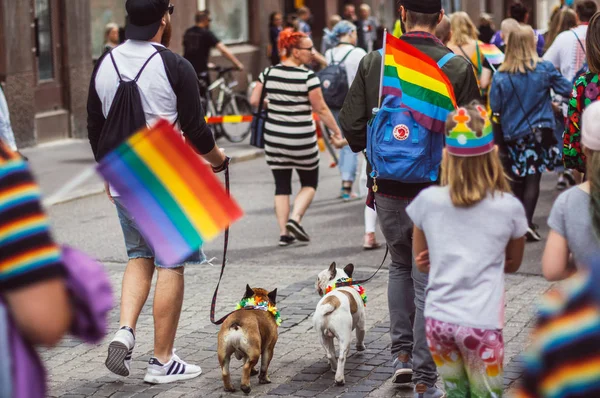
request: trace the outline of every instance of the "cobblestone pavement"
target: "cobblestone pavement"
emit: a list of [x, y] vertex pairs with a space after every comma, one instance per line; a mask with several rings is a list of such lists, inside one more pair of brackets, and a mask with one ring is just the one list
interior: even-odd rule
[[[272, 205], [273, 186], [272, 177], [262, 158], [232, 168], [232, 193], [240, 202], [247, 216], [233, 227], [228, 266], [218, 300], [217, 317], [231, 311], [244, 293], [246, 284], [269, 289], [278, 288], [278, 305], [284, 321], [270, 370], [272, 385], [258, 385], [257, 378], [253, 378], [251, 397], [412, 397], [412, 390], [399, 390], [390, 384], [391, 367], [387, 294], [387, 270], [383, 270], [365, 286], [368, 293], [366, 351], [358, 354], [352, 345], [346, 369], [346, 386], [334, 387], [333, 373], [328, 369], [324, 352], [312, 327], [311, 315], [318, 300], [314, 287], [316, 275], [334, 261], [354, 262], [358, 278], [370, 275], [380, 263], [384, 251], [366, 252], [361, 249], [364, 204], [359, 201], [343, 203], [336, 199], [340, 184], [338, 171], [322, 167], [318, 194], [303, 223], [313, 238], [309, 246], [296, 245], [281, 249], [276, 246], [278, 237]], [[42, 352], [49, 371], [50, 395], [54, 397], [180, 397], [215, 397], [244, 396], [240, 391], [234, 394], [224, 393], [216, 356], [217, 328], [209, 323], [209, 307], [220, 266], [205, 265], [187, 268], [185, 301], [175, 345], [182, 359], [202, 366], [204, 373], [198, 378], [183, 383], [155, 386], [143, 383], [146, 366], [153, 349], [152, 293], [140, 316], [130, 378], [120, 378], [110, 373], [104, 366], [108, 343], [118, 324], [118, 307], [110, 314], [109, 335], [99, 346], [91, 346], [66, 338], [57, 348]], [[126, 260], [122, 237], [114, 208], [102, 194], [51, 207], [50, 214], [57, 239], [88, 252], [107, 265], [118, 302], [121, 280]], [[522, 274], [508, 276], [506, 284], [506, 386], [519, 377], [518, 354], [523, 350], [531, 330], [533, 302], [551, 286], [537, 275], [543, 243], [527, 245]], [[544, 182], [536, 220], [543, 228], [554, 196], [554, 182], [550, 176]], [[232, 376], [235, 387], [240, 388], [241, 362], [233, 361]], [[219, 255], [222, 241], [218, 239], [205, 247], [209, 256]], [[324, 155], [322, 165], [328, 161]]]
[[[262, 270], [276, 274], [278, 279], [278, 289], [278, 305], [284, 319], [271, 368], [271, 385], [259, 385], [254, 377], [251, 397], [412, 397], [411, 390], [400, 390], [389, 383], [391, 369], [389, 350], [389, 324], [386, 288], [387, 271], [382, 271], [366, 286], [369, 302], [367, 309], [368, 329], [366, 340], [367, 350], [359, 354], [352, 347], [346, 368], [346, 386], [336, 387], [322, 348], [312, 327], [311, 315], [318, 300], [314, 287], [315, 276], [324, 266], [311, 269], [264, 264]], [[112, 375], [104, 366], [108, 340], [94, 347], [66, 338], [58, 348], [41, 353], [49, 365], [51, 397], [166, 397], [208, 397], [245, 396], [240, 391], [234, 394], [224, 393], [216, 356], [216, 336], [218, 329], [209, 323], [208, 314], [213, 284], [218, 275], [218, 267], [200, 266], [186, 270], [186, 296], [176, 343], [178, 354], [187, 361], [201, 365], [204, 373], [199, 378], [185, 382], [158, 386], [144, 384], [143, 378], [147, 362], [152, 352], [152, 332], [151, 299], [147, 304], [140, 318], [130, 378], [122, 378]], [[506, 344], [506, 385], [512, 383], [518, 376], [518, 355], [524, 347], [531, 329], [532, 315], [531, 305], [535, 298], [548, 289], [549, 284], [538, 276], [509, 275], [507, 279], [505, 340]], [[227, 313], [243, 295], [245, 283], [260, 287], [261, 275], [241, 264], [231, 263], [226, 273], [227, 288], [220, 291], [217, 315]], [[122, 275], [123, 264], [108, 264], [111, 278], [117, 291]], [[241, 362], [234, 361], [232, 371], [234, 384], [239, 388]], [[118, 314], [115, 309], [111, 315], [112, 335], [118, 323]], [[368, 276], [366, 272], [358, 272], [356, 277]]]

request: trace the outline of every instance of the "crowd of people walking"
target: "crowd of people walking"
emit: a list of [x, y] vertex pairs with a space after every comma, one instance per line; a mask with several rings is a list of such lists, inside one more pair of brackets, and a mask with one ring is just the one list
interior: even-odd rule
[[[445, 16], [440, 0], [398, 0], [399, 27], [389, 53], [381, 51], [380, 27], [366, 3], [357, 8], [348, 3], [342, 16], [332, 15], [319, 53], [312, 38], [309, 8], [299, 7], [296, 19], [286, 22], [281, 12], [270, 15], [267, 55], [272, 65], [263, 70], [251, 96], [252, 106], [267, 106], [263, 129], [266, 162], [273, 174], [275, 214], [279, 228], [279, 246], [311, 241], [312, 231], [305, 231], [302, 222], [319, 188], [320, 156], [314, 115], [329, 130], [331, 145], [339, 149], [340, 199], [347, 201], [355, 197], [355, 188], [366, 198], [364, 249], [378, 249], [375, 233], [377, 220], [392, 258], [389, 264], [388, 305], [390, 318], [392, 384], [413, 385], [415, 398], [498, 397], [503, 395], [504, 274], [520, 269], [526, 243], [547, 239], [540, 269], [550, 282], [568, 280], [543, 298], [532, 344], [525, 355], [525, 377], [516, 394], [520, 397], [600, 397], [600, 374], [597, 372], [600, 352], [600, 13], [594, 0], [579, 0], [570, 6], [562, 3], [554, 10], [545, 35], [528, 25], [530, 10], [517, 0], [496, 32], [491, 17], [484, 13], [477, 24], [464, 11]], [[95, 158], [100, 161], [112, 148], [105, 135], [114, 135], [114, 126], [129, 125], [127, 107], [141, 115], [141, 126], [163, 118], [180, 127], [187, 140], [218, 174], [230, 167], [205, 121], [198, 78], [207, 80], [210, 49], [216, 48], [240, 70], [245, 67], [210, 30], [210, 12], [201, 11], [195, 17], [196, 24], [185, 32], [183, 57], [170, 51], [172, 4], [163, 0], [127, 0], [129, 23], [124, 33], [127, 41], [119, 45], [119, 29], [114, 25], [106, 26], [105, 54], [96, 62], [88, 98], [88, 134]], [[7, 194], [22, 185], [35, 188], [24, 159], [16, 153], [6, 103], [0, 90], [0, 332], [13, 327], [28, 344], [54, 344], [65, 333], [76, 309], [68, 305], [64, 262], [57, 245], [52, 240], [36, 189], [21, 198]], [[158, 273], [154, 303], [155, 345], [144, 380], [149, 383], [167, 383], [194, 378], [202, 374], [200, 367], [183, 361], [173, 348], [183, 301], [184, 266], [207, 262], [201, 248], [189, 258], [168, 270], [156, 260], [154, 251], [114, 187], [105, 184], [109, 200], [116, 206], [129, 260], [123, 277], [119, 328], [109, 344], [106, 365], [115, 375], [128, 376], [136, 343], [136, 324], [152, 287], [153, 274]], [[411, 154], [426, 158], [433, 169], [415, 179], [380, 178], [373, 153], [373, 135], [382, 111], [382, 71], [387, 79], [399, 61], [394, 50], [426, 63], [417, 93], [442, 85], [453, 97], [434, 91], [436, 104], [424, 108], [437, 117], [443, 101], [450, 102], [453, 109], [444, 111], [441, 132], [434, 131], [409, 105], [410, 92], [396, 98], [400, 106], [387, 112], [403, 113], [411, 123], [386, 124], [384, 145], [423, 145], [423, 137], [432, 137], [428, 153]], [[543, 173], [556, 170], [558, 195], [548, 219], [549, 237], [543, 237], [534, 221]], [[15, 374], [5, 366], [0, 367], [0, 396], [32, 387], [13, 382]], [[21, 259], [38, 252], [41, 244], [50, 253], [33, 264]], [[29, 217], [37, 220], [31, 229], [16, 229], [13, 223]], [[300, 180], [300, 189], [291, 205], [294, 169]], [[0, 349], [0, 357], [4, 362], [17, 356]], [[397, 166], [398, 151], [383, 160]], [[8, 347], [6, 334], [0, 333], [0, 348]], [[31, 307], [32, 300], [40, 300], [43, 306]]]
[[[581, 0], [570, 6], [563, 4], [554, 10], [545, 34], [529, 26], [530, 10], [518, 0], [512, 3], [497, 32], [490, 15], [481, 15], [478, 28], [465, 11], [445, 16], [438, 0], [417, 1], [398, 1], [401, 24], [401, 38], [437, 62], [450, 52], [458, 56], [441, 67], [453, 86], [459, 110], [449, 116], [441, 180], [419, 185], [378, 178], [375, 190], [373, 178], [368, 177], [368, 186], [385, 240], [391, 253], [388, 298], [390, 312], [394, 383], [415, 382], [415, 397], [442, 397], [445, 393], [436, 387], [437, 371], [443, 377], [447, 396], [502, 396], [502, 318], [503, 272], [516, 272], [522, 260], [525, 240], [532, 242], [544, 240], [534, 219], [543, 173], [557, 171], [557, 190], [571, 188], [558, 197], [548, 221], [551, 230], [542, 262], [543, 273], [550, 281], [588, 277], [578, 272], [600, 249], [593, 225], [596, 218], [595, 180], [589, 156], [595, 156], [594, 103], [600, 97], [598, 83], [600, 20], [595, 1]], [[361, 28], [368, 25], [367, 8], [361, 10], [360, 24], [354, 5], [347, 5], [342, 17], [332, 16], [322, 46], [328, 65], [343, 64], [350, 85], [342, 108], [330, 107], [345, 139], [339, 142], [342, 198], [351, 196], [358, 154], [367, 148], [367, 133], [371, 112], [379, 106], [379, 84], [383, 62], [381, 53], [361, 45]], [[527, 397], [548, 396], [536, 376], [551, 377], [565, 368], [545, 361], [544, 352], [535, 351], [537, 366], [548, 369], [533, 368], [520, 393]], [[452, 147], [464, 129], [473, 133], [474, 140], [460, 143], [472, 149], [468, 156]], [[488, 42], [504, 54], [501, 60], [488, 58]], [[578, 203], [578, 209], [591, 209], [570, 214], [567, 203]], [[589, 384], [584, 396], [594, 396], [594, 387]], [[489, 150], [492, 137], [497, 149]], [[570, 396], [566, 390], [555, 396]], [[534, 344], [533, 351], [546, 348]], [[328, 84], [320, 81], [325, 93]]]

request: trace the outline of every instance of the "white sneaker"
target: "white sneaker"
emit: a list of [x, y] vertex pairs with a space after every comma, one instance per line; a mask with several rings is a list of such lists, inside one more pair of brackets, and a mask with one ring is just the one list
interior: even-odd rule
[[157, 384], [162, 384], [191, 379], [199, 376], [203, 372], [199, 366], [188, 364], [182, 360], [175, 354], [175, 349], [169, 362], [163, 365], [157, 358], [153, 357], [150, 359], [147, 371], [144, 380], [146, 383]]
[[132, 352], [135, 345], [135, 337], [132, 329], [126, 326], [124, 326], [116, 333], [108, 348], [108, 355], [105, 364], [110, 371], [121, 376], [129, 376], [130, 372], [130, 367], [132, 356]]

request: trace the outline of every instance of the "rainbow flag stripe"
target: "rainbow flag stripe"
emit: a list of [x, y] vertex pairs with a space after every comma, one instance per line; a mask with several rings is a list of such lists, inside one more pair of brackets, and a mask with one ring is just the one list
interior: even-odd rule
[[494, 44], [489, 44], [481, 43], [479, 44], [481, 52], [491, 65], [498, 65], [503, 63], [505, 56], [503, 52]]
[[161, 120], [152, 128], [139, 131], [104, 158], [98, 166], [98, 171], [119, 193], [121, 201], [136, 221], [138, 227], [154, 250], [157, 258], [161, 264], [168, 266], [178, 265], [199, 249], [203, 243], [214, 238], [232, 223], [242, 217], [242, 211], [233, 199], [228, 196], [224, 188], [212, 171], [183, 140], [180, 134], [166, 120]]
[[447, 115], [457, 107], [454, 90], [448, 78], [433, 59], [406, 42], [387, 33], [384, 51], [384, 60], [382, 82], [382, 95], [401, 96], [403, 104], [411, 109], [417, 122], [432, 131], [443, 133]]

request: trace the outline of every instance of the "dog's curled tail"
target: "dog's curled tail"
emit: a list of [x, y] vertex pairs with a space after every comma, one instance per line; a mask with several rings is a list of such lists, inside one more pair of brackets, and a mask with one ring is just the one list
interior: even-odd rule
[[340, 303], [339, 299], [335, 296], [332, 295], [325, 298], [322, 303], [320, 303], [318, 310], [322, 316], [326, 316], [331, 314], [332, 313], [338, 308], [340, 307]]

